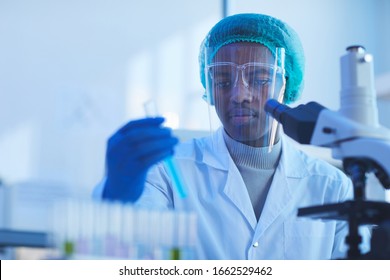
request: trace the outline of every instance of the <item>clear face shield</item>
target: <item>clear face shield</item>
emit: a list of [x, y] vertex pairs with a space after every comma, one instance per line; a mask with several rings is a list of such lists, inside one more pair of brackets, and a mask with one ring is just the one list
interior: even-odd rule
[[266, 47], [257, 43], [242, 42], [225, 45], [216, 52], [213, 48], [207, 48], [206, 53], [205, 73], [206, 79], [206, 95], [209, 105], [211, 131], [213, 131], [222, 124], [227, 134], [235, 140], [247, 145], [255, 147], [269, 147], [269, 152], [279, 139], [278, 130], [278, 123], [264, 111], [265, 102], [272, 97], [282, 103], [285, 87], [284, 48], [276, 48], [273, 53]]

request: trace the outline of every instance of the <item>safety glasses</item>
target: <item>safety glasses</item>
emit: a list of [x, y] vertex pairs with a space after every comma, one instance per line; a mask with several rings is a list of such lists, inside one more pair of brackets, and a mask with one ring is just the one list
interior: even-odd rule
[[[207, 66], [207, 72], [214, 87], [219, 89], [228, 91], [232, 88], [236, 87], [240, 77], [243, 85], [253, 91], [266, 90], [271, 86], [272, 82], [275, 78], [282, 80], [284, 75], [284, 70], [280, 67], [275, 68], [273, 65], [257, 62], [251, 62], [239, 65], [232, 62], [219, 62], [215, 63], [212, 63]], [[239, 75], [240, 71], [242, 75]]]

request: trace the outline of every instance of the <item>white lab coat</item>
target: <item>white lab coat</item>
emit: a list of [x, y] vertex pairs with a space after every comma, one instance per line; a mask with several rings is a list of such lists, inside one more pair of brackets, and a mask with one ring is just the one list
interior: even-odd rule
[[[163, 164], [158, 164], [149, 171], [144, 192], [136, 204], [147, 207], [172, 208], [180, 210], [194, 210], [197, 214], [198, 239], [197, 244], [197, 258], [202, 259], [324, 259], [345, 258], [347, 249], [345, 238], [348, 232], [347, 223], [338, 221], [326, 221], [297, 217], [298, 208], [339, 202], [352, 198], [352, 185], [350, 180], [338, 169], [323, 161], [310, 157], [298, 150], [282, 136], [282, 153], [259, 221], [257, 221], [245, 184], [225, 145], [221, 129], [209, 137], [196, 139], [179, 145], [175, 153], [175, 159], [183, 178], [188, 194], [187, 198], [181, 199], [172, 187], [172, 182]], [[368, 251], [369, 235], [364, 231], [364, 240], [363, 253]]]

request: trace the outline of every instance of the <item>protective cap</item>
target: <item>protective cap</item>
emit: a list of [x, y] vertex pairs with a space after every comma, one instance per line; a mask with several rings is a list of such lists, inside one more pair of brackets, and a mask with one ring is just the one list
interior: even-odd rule
[[[233, 43], [242, 42], [252, 42], [261, 44], [265, 46], [272, 52], [277, 48], [285, 48], [286, 89], [283, 102], [287, 104], [296, 101], [299, 97], [303, 88], [304, 65], [305, 61], [303, 48], [297, 33], [285, 23], [273, 17], [262, 14], [244, 13], [246, 14], [238, 14], [226, 17], [217, 23], [210, 31], [201, 44], [199, 56], [200, 72], [200, 76], [203, 87], [206, 88], [205, 71], [205, 65], [211, 62], [206, 60], [206, 49], [213, 48], [217, 52], [222, 46]], [[207, 55], [209, 61], [214, 56]]]

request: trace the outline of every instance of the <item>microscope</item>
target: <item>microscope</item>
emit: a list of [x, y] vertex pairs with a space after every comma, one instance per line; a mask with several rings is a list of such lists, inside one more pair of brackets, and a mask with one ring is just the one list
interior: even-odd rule
[[[339, 111], [332, 111], [316, 102], [312, 102], [292, 108], [285, 105], [273, 99], [268, 100], [264, 109], [278, 122], [282, 125], [284, 133], [299, 143], [330, 148], [333, 158], [342, 160], [344, 172], [351, 178], [353, 185], [353, 199], [340, 203], [314, 206], [298, 209], [298, 216], [303, 216], [321, 219], [332, 219], [348, 221], [349, 231], [346, 241], [348, 245], [347, 259], [390, 259], [390, 203], [375, 201], [367, 201], [365, 193], [367, 174], [373, 173], [385, 189], [390, 189], [390, 130], [379, 124], [374, 83], [373, 64], [373, 56], [365, 51], [363, 46], [351, 46], [346, 49], [347, 53], [341, 57], [341, 78], [340, 107]], [[361, 238], [358, 231], [359, 225], [372, 225], [371, 249], [369, 253], [363, 255], [359, 249]]]

